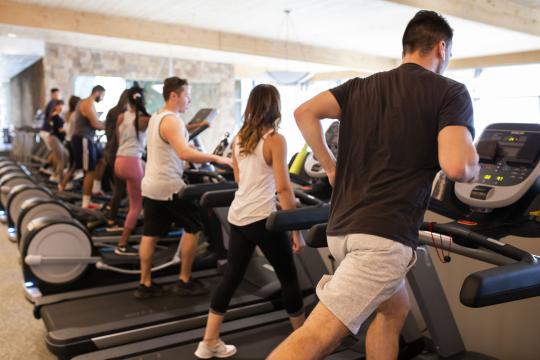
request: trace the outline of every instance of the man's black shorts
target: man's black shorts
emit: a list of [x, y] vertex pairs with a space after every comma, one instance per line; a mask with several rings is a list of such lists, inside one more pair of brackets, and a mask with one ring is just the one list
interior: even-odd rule
[[98, 146], [94, 142], [93, 140], [81, 136], [73, 135], [71, 141], [73, 150], [75, 169], [81, 169], [85, 171], [91, 171], [95, 170], [98, 162], [101, 158], [102, 154]]
[[202, 229], [202, 219], [200, 209], [192, 202], [177, 198], [175, 194], [172, 200], [162, 201], [164, 200], [154, 200], [143, 196], [144, 222], [143, 235], [155, 237], [165, 237], [170, 230], [172, 223], [179, 227], [183, 228], [185, 232], [193, 234], [200, 232]]

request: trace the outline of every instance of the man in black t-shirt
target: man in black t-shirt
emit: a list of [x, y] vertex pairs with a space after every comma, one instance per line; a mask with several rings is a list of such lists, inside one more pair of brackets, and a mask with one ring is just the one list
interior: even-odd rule
[[[478, 156], [472, 141], [474, 136], [472, 102], [465, 86], [442, 75], [450, 59], [453, 31], [443, 17], [432, 11], [419, 11], [409, 23], [404, 33], [402, 65], [390, 71], [378, 73], [363, 79], [357, 78], [316, 96], [299, 107], [295, 112], [296, 121], [304, 137], [325, 170], [334, 188], [327, 231], [329, 250], [340, 264], [333, 276], [324, 276], [317, 288], [319, 303], [303, 326], [295, 332], [271, 354], [270, 359], [320, 359], [331, 353], [348, 334], [357, 332], [364, 321], [376, 310], [376, 315], [368, 330], [366, 345], [367, 359], [396, 359], [398, 354], [398, 338], [410, 307], [404, 280], [406, 273], [415, 264], [419, 229], [429, 200], [432, 181], [440, 167], [453, 181], [473, 181], [478, 172]], [[320, 122], [324, 118], [340, 119], [339, 146], [337, 163], [325, 142]]]

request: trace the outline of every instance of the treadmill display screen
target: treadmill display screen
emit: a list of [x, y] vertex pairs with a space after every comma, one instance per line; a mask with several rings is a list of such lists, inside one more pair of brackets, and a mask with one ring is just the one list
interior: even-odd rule
[[507, 146], [501, 148], [501, 152], [503, 157], [517, 157], [518, 153], [519, 153], [520, 147], [511, 147]]
[[534, 142], [534, 136], [521, 132], [515, 132], [508, 130], [490, 130], [484, 132], [482, 137], [478, 145], [479, 154], [483, 155], [479, 179], [479, 183], [484, 185], [510, 186], [519, 184], [529, 176], [533, 169], [525, 158], [530, 150], [531, 146], [530, 142]]

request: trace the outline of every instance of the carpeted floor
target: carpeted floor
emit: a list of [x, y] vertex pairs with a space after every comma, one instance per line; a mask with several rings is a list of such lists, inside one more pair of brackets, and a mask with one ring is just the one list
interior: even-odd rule
[[4, 225], [0, 225], [0, 360], [32, 360], [37, 359], [44, 360], [56, 358], [47, 350], [44, 340], [44, 328], [42, 322], [34, 318], [32, 312], [33, 306], [25, 299], [22, 288], [22, 276], [20, 267], [18, 263], [18, 252], [15, 245], [7, 239], [7, 232]]

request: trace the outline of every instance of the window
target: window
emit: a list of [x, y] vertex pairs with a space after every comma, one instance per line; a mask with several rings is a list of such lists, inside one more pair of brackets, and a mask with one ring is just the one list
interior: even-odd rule
[[[339, 85], [340, 81], [317, 81], [294, 85], [279, 85], [274, 83], [280, 94], [281, 100], [281, 113], [282, 117], [280, 127], [280, 131], [286, 138], [288, 151], [287, 158], [291, 159], [294, 154], [301, 150], [305, 143], [304, 139], [296, 124], [293, 114], [295, 109], [301, 104], [319, 93]], [[241, 115], [245, 108], [249, 94], [253, 87], [261, 83], [269, 83], [265, 81], [241, 80], [241, 86], [238, 80], [236, 89], [241, 91], [241, 101], [236, 102], [242, 105], [239, 118], [237, 114], [238, 126], [236, 130], [239, 130], [242, 122]], [[324, 131], [333, 121], [329, 119], [322, 122]], [[237, 94], [236, 98], [239, 98]]]
[[101, 102], [95, 104], [96, 111], [100, 120], [104, 121], [107, 113], [110, 109], [116, 105], [121, 94], [125, 90], [127, 86], [126, 80], [120, 77], [94, 76], [79, 76], [75, 78], [74, 90], [74, 94], [82, 98], [83, 99], [88, 97], [91, 93], [92, 88], [97, 85], [101, 85], [106, 89], [105, 96]]
[[473, 100], [476, 133], [480, 134], [487, 125], [494, 123], [540, 123], [540, 74], [540, 63], [531, 65], [522, 65], [453, 71], [448, 71], [447, 76], [463, 83], [467, 86]]

